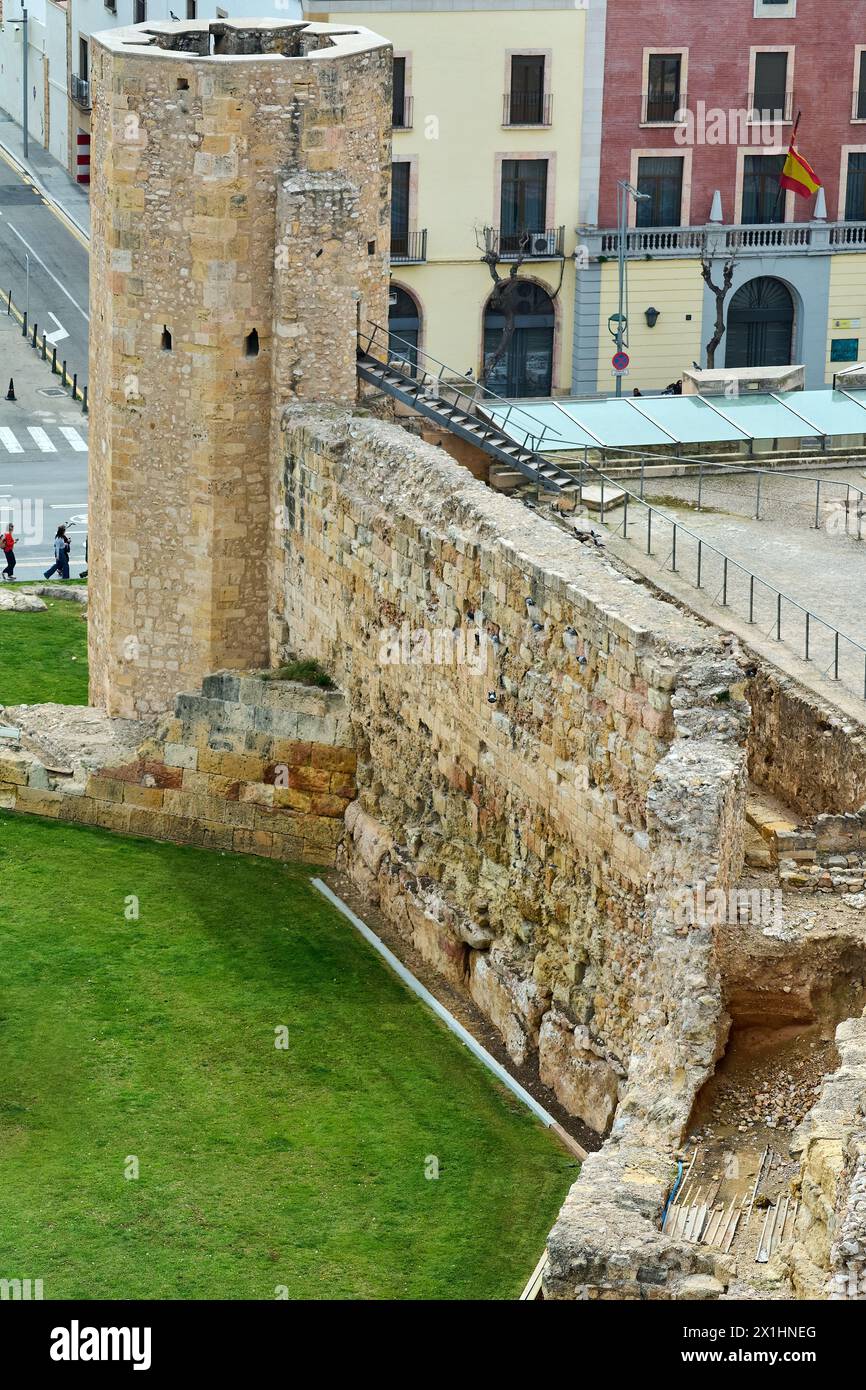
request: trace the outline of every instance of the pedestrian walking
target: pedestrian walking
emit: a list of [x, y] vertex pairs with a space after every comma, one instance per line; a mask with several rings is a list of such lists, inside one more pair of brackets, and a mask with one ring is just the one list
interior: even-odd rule
[[15, 541], [13, 525], [10, 521], [0, 543], [6, 563], [2, 573], [3, 577], [9, 581], [13, 580], [16, 561], [14, 551]]
[[69, 554], [71, 547], [71, 542], [66, 533], [66, 526], [63, 524], [58, 527], [54, 541], [54, 563], [44, 574], [45, 579], [49, 579], [57, 571], [62, 579], [67, 580], [69, 576]]

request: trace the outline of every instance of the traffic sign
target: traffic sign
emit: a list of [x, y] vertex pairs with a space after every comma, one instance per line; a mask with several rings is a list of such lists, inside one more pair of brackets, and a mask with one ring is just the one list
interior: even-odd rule
[[628, 367], [630, 360], [629, 355], [623, 351], [617, 351], [612, 358], [612, 366], [618, 371], [623, 371]]

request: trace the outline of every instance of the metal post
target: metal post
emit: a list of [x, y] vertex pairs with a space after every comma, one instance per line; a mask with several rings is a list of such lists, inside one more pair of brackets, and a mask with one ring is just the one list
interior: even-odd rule
[[677, 524], [674, 522], [673, 531], [672, 558], [672, 572], [676, 572], [676, 552], [677, 530]]
[[29, 316], [29, 288], [30, 266], [30, 258], [28, 253], [25, 253], [25, 267], [26, 281], [25, 304], [25, 317]]
[[818, 478], [816, 489], [815, 521], [815, 529], [819, 529], [820, 490], [821, 480]]
[[809, 648], [810, 626], [810, 614], [807, 609], [805, 616], [805, 660], [809, 661]]
[[27, 337], [27, 315], [25, 311], [22, 322], [22, 336]]
[[67, 364], [66, 359], [62, 359], [62, 371], [61, 375], [62, 379], [62, 385], [65, 387], [67, 384]]
[[642, 454], [640, 462], [640, 496], [642, 500], [644, 496], [644, 486], [645, 464], [645, 458]]
[[847, 535], [849, 528], [850, 491], [850, 483], [846, 487], [845, 519], [845, 529]]
[[776, 639], [780, 641], [781, 639], [781, 610], [782, 596], [780, 591], [777, 595], [777, 610], [776, 633]]
[[28, 118], [28, 88], [29, 84], [28, 69], [28, 12], [25, 7], [22, 11], [22, 45], [23, 51], [22, 55], [23, 69], [23, 105], [22, 120], [23, 142], [23, 156], [26, 161], [29, 157]]
[[600, 502], [599, 520], [602, 525], [604, 522], [604, 479], [603, 475], [601, 479]]
[[623, 531], [623, 538], [627, 540], [628, 505], [629, 495], [626, 490], [624, 497]]
[[51, 366], [52, 374], [56, 374], [57, 368], [56, 361], [57, 363], [57, 348], [55, 344], [52, 349], [52, 361]]
[[41, 354], [42, 360], [45, 361], [47, 357], [47, 339], [45, 334], [43, 333], [42, 345]]
[[[626, 187], [618, 183], [619, 205], [618, 250], [618, 312], [616, 342], [616, 350], [619, 354], [623, 349], [623, 322], [625, 271], [625, 250], [628, 198]], [[622, 374], [617, 372], [615, 383], [615, 394], [618, 399], [622, 394]]]
[[755, 519], [760, 519], [760, 504], [761, 482], [761, 475], [760, 471], [757, 475], [756, 506]]
[[77, 393], [77, 373], [74, 373], [72, 381], [72, 399], [75, 400]]
[[647, 554], [651, 556], [651, 538], [652, 516], [652, 509], [648, 507], [647, 514]]
[[703, 460], [699, 460], [699, 475], [698, 484], [697, 507], [698, 511], [701, 511], [702, 493]]
[[723, 556], [723, 581], [722, 606], [727, 606], [728, 563], [728, 556]]
[[32, 330], [32, 345], [35, 350], [37, 346], [37, 340], [38, 324], [34, 322]]
[[838, 680], [839, 676], [839, 633], [836, 629], [834, 639], [834, 679]]
[[696, 587], [701, 588], [702, 552], [702, 542], [699, 538], [698, 542], [697, 559], [697, 568]]
[[754, 611], [754, 575], [750, 575], [749, 609], [749, 624], [753, 623], [754, 619], [753, 615]]
[[86, 384], [83, 389], [82, 406], [82, 414], [88, 414], [88, 389]]

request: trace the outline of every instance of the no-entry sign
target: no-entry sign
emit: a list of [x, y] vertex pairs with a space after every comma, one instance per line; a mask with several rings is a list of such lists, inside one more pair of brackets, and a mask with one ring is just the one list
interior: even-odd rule
[[612, 366], [618, 371], [624, 371], [629, 365], [630, 359], [627, 353], [623, 351], [617, 351], [612, 358]]

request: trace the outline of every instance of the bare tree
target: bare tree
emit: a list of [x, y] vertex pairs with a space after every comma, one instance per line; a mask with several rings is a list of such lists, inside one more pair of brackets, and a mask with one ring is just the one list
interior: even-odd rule
[[713, 369], [715, 365], [715, 353], [726, 331], [725, 302], [732, 285], [737, 258], [738, 245], [735, 241], [732, 251], [725, 257], [722, 269], [722, 277], [720, 285], [713, 278], [713, 265], [715, 254], [709, 244], [708, 235], [704, 233], [701, 245], [701, 276], [714, 297], [716, 309], [714, 333], [706, 345], [706, 361], [707, 369]]
[[[484, 386], [507, 353], [516, 329], [517, 297], [520, 290], [519, 271], [524, 262], [531, 243], [531, 233], [525, 230], [516, 237], [517, 251], [513, 260], [509, 262], [508, 273], [504, 275], [500, 272], [501, 255], [499, 245], [499, 237], [495, 229], [486, 226], [483, 230], [476, 227], [476, 242], [482, 254], [481, 259], [487, 266], [495, 287], [487, 305], [488, 310], [502, 314], [505, 320], [499, 343], [489, 358], [485, 357], [482, 346], [482, 362], [479, 380]], [[564, 273], [564, 258], [561, 262], [559, 283], [555, 291], [547, 290], [549, 297], [554, 300], [558, 295], [562, 286]]]

